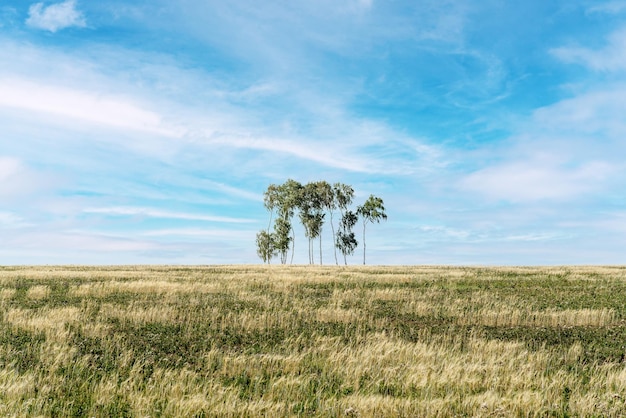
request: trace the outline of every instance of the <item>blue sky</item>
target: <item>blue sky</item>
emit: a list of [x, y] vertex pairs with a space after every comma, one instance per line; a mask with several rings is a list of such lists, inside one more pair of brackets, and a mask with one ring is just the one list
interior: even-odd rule
[[[48, 1], [4, 0], [0, 3], [0, 264], [256, 263], [255, 233], [268, 225], [261, 197], [267, 185], [293, 178], [303, 183], [322, 179], [354, 185], [358, 204], [372, 194], [384, 198], [389, 221], [368, 228], [368, 261], [377, 264], [624, 264], [626, 228], [626, 1], [434, 1], [322, 0], [317, 1], [91, 0]], [[295, 262], [307, 262], [304, 235], [298, 230]], [[333, 260], [329, 226], [324, 229], [325, 261]], [[360, 263], [359, 251], [350, 263]]]

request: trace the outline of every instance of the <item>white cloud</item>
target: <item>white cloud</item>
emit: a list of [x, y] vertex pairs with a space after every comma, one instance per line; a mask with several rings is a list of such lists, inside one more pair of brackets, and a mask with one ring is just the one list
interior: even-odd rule
[[357, 172], [377, 172], [378, 170], [372, 167], [368, 161], [345, 157], [341, 154], [346, 154], [329, 145], [324, 146], [309, 144], [304, 140], [299, 142], [285, 139], [256, 137], [251, 136], [245, 137], [230, 136], [230, 137], [219, 138], [210, 140], [210, 143], [228, 146], [238, 148], [272, 151], [292, 155], [302, 159], [312, 161], [327, 166]]
[[119, 216], [134, 216], [169, 219], [193, 220], [225, 223], [251, 223], [256, 221], [249, 219], [217, 216], [203, 215], [189, 213], [173, 212], [141, 207], [106, 207], [104, 208], [88, 208], [83, 211], [85, 213], [101, 214]]
[[127, 129], [171, 137], [176, 137], [181, 135], [183, 131], [170, 127], [163, 126], [161, 115], [143, 108], [124, 98], [105, 95], [95, 91], [86, 91], [40, 83], [12, 77], [10, 78], [0, 78], [0, 106], [15, 108], [71, 118], [86, 122], [100, 124], [120, 129]]
[[373, 0], [358, 0], [358, 4], [362, 7], [368, 10], [371, 9], [371, 8], [373, 4]]
[[263, 202], [263, 196], [259, 193], [253, 193], [243, 189], [227, 185], [227, 184], [212, 181], [208, 180], [205, 180], [200, 183], [202, 186], [206, 186], [217, 191], [236, 197], [259, 202]]
[[34, 3], [29, 9], [29, 16], [25, 23], [31, 27], [50, 31], [53, 33], [61, 29], [72, 27], [86, 27], [86, 21], [82, 13], [76, 10], [76, 4], [75, 0], [67, 0], [67, 1], [55, 4], [45, 7], [43, 3]]
[[523, 234], [506, 236], [502, 239], [505, 241], [520, 241], [524, 242], [545, 241], [558, 240], [568, 238], [570, 237], [561, 233], [547, 232], [532, 232]]
[[418, 230], [424, 233], [443, 239], [466, 240], [470, 237], [471, 234], [470, 231], [458, 229], [446, 226], [434, 225], [424, 225], [418, 227]]
[[0, 227], [5, 228], [20, 228], [30, 226], [25, 220], [25, 219], [18, 215], [12, 212], [0, 212]]
[[9, 198], [21, 196], [34, 195], [39, 191], [46, 188], [52, 184], [53, 180], [50, 176], [45, 177], [41, 174], [36, 172], [27, 166], [19, 159], [11, 157], [0, 156], [0, 199], [0, 204], [11, 202]]
[[[380, 123], [372, 123], [345, 114], [342, 101], [318, 92], [296, 92], [293, 107], [302, 111], [297, 115], [307, 121], [308, 128], [293, 127], [283, 120], [284, 115], [265, 117], [265, 102], [256, 103], [257, 95], [284, 96], [292, 84], [275, 81], [252, 83], [250, 88], [222, 85], [218, 91], [211, 86], [217, 82], [208, 74], [188, 73], [173, 64], [155, 65], [163, 60], [157, 56], [145, 56], [142, 62], [127, 62], [128, 50], [103, 51], [100, 55], [108, 58], [106, 70], [95, 64], [95, 58], [88, 56], [81, 59], [63, 53], [14, 44], [0, 40], [0, 55], [12, 60], [9, 68], [0, 69], [0, 108], [24, 110], [25, 119], [38, 119], [32, 127], [49, 126], [51, 121], [63, 130], [76, 130], [78, 123], [95, 124], [125, 132], [123, 137], [89, 128], [89, 137], [98, 136], [108, 142], [116, 142], [138, 153], [168, 159], [178, 152], [215, 152], [216, 147], [229, 148], [235, 153], [250, 150], [270, 151], [267, 156], [276, 162], [277, 170], [284, 169], [287, 155], [328, 167], [352, 172], [386, 174], [410, 174], [436, 165], [441, 156], [436, 149]], [[171, 85], [171, 80], [182, 80], [183, 86], [178, 88], [187, 91], [192, 88], [203, 91], [201, 103], [188, 103], [184, 97], [161, 95], [158, 86]], [[145, 88], [137, 87], [143, 83], [130, 83], [122, 77], [112, 79], [106, 71], [149, 75]], [[48, 62], [52, 63], [45, 74], [38, 70]], [[221, 161], [228, 159], [228, 153], [223, 153]], [[128, 135], [134, 136], [132, 142], [127, 139]], [[181, 141], [168, 141], [173, 138]]]
[[21, 167], [21, 163], [18, 159], [7, 157], [0, 157], [0, 183], [5, 183], [9, 181], [9, 179], [17, 174]]
[[590, 13], [599, 13], [614, 14], [618, 14], [625, 10], [626, 10], [626, 1], [620, 0], [611, 1], [589, 8], [587, 12]]
[[13, 24], [15, 19], [18, 15], [18, 13], [16, 9], [12, 7], [6, 6], [0, 6], [0, 28], [5, 27], [8, 23], [8, 25], [12, 25]]
[[231, 241], [238, 240], [238, 241], [251, 242], [254, 238], [257, 231], [242, 231], [219, 229], [221, 230], [211, 229], [187, 228], [177, 228], [173, 229], [162, 229], [152, 230], [142, 233], [141, 236], [152, 237], [182, 237], [202, 239], [223, 239]]
[[426, 235], [426, 239], [432, 241], [449, 241], [475, 243], [504, 242], [519, 242], [548, 241], [562, 239], [570, 237], [561, 232], [549, 231], [536, 231], [522, 232], [513, 230], [503, 230], [496, 226], [487, 227], [484, 225], [479, 225], [475, 222], [470, 221], [463, 226], [472, 228], [470, 229], [461, 229], [447, 226], [435, 225], [426, 225], [416, 228], [421, 232]]
[[[39, 250], [49, 253], [53, 253], [59, 250], [66, 252], [64, 258], [70, 260], [78, 254], [82, 252], [100, 251], [105, 252], [144, 251], [153, 250], [158, 248], [158, 244], [143, 240], [143, 241], [132, 238], [128, 238], [83, 231], [58, 231], [54, 230], [48, 231], [32, 231], [29, 233], [13, 237], [10, 241], [14, 247], [31, 256]], [[67, 254], [72, 254], [69, 258]]]
[[[565, 62], [581, 64], [593, 71], [614, 72], [615, 78], [593, 84], [568, 85], [568, 91], [574, 95], [537, 110], [514, 129], [518, 133], [510, 137], [505, 147], [499, 149], [491, 155], [492, 159], [499, 162], [480, 169], [466, 176], [460, 183], [461, 188], [491, 199], [518, 203], [536, 201], [576, 199], [585, 195], [594, 195], [598, 198], [609, 186], [623, 187], [623, 173], [626, 168], [622, 156], [626, 149], [626, 144], [623, 139], [626, 134], [626, 121], [623, 116], [626, 105], [626, 85], [620, 77], [626, 66], [626, 27], [611, 34], [605, 47], [598, 49], [578, 47], [565, 47], [553, 49], [552, 53]], [[585, 79], [597, 80], [597, 76]]]
[[608, 232], [617, 232], [621, 234], [626, 233], [626, 211], [621, 211], [623, 212], [607, 213], [604, 215], [603, 219], [595, 221], [593, 226], [597, 226]]
[[626, 69], [626, 27], [614, 32], [608, 37], [607, 44], [604, 48], [596, 49], [572, 46], [556, 48], [551, 50], [552, 54], [566, 62], [582, 64], [596, 71], [618, 71]]
[[551, 106], [538, 109], [533, 116], [533, 120], [542, 130], [561, 135], [566, 133], [578, 136], [602, 133], [612, 138], [621, 140], [622, 136], [626, 133], [626, 120], [623, 116], [626, 105], [626, 86], [619, 84], [614, 84], [607, 87], [580, 94], [572, 98], [563, 100]]
[[549, 159], [538, 158], [534, 160], [513, 161], [489, 167], [472, 173], [461, 181], [460, 185], [465, 191], [475, 192], [494, 200], [503, 200], [517, 203], [521, 202], [547, 200], [565, 200], [575, 198], [583, 194], [601, 191], [604, 182], [616, 169], [605, 162], [597, 161], [586, 162], [576, 167], [568, 167]]

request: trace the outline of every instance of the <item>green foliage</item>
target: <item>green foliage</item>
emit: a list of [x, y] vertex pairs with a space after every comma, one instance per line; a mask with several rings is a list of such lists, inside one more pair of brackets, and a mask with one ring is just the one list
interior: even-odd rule
[[336, 183], [333, 185], [333, 189], [337, 207], [343, 212], [347, 210], [352, 203], [354, 196], [354, 189], [349, 185], [341, 183]]
[[[310, 182], [304, 185], [289, 178], [283, 185], [270, 184], [264, 194], [264, 206], [271, 212], [267, 235], [257, 235], [257, 251], [262, 260], [269, 263], [274, 254], [280, 254], [281, 264], [286, 264], [290, 247], [292, 263], [295, 250], [295, 234], [291, 221], [296, 211], [303, 227], [305, 236], [308, 240], [308, 254], [309, 264], [315, 264], [313, 241], [319, 238], [319, 255], [320, 265], [323, 264], [322, 243], [322, 230], [328, 214], [332, 233], [335, 261], [338, 265], [337, 248], [344, 255], [344, 264], [347, 264], [347, 256], [353, 254], [358, 244], [355, 235], [352, 231], [360, 215], [363, 219], [364, 233], [366, 223], [378, 222], [387, 218], [382, 199], [372, 196], [354, 212], [348, 210], [354, 199], [354, 189], [349, 185], [337, 182], [332, 185], [325, 181]], [[338, 233], [335, 229], [334, 214], [338, 208], [341, 214]], [[274, 224], [274, 232], [270, 235], [270, 228], [275, 210], [278, 216]], [[273, 245], [272, 252], [268, 247], [267, 242], [271, 239]]]
[[281, 264], [286, 264], [289, 249], [292, 238], [290, 237], [291, 229], [292, 229], [291, 224], [288, 218], [280, 216], [276, 221], [274, 226], [273, 243], [273, 247], [276, 252], [280, 254], [281, 260]]
[[352, 255], [358, 245], [355, 235], [352, 229], [356, 224], [358, 220], [358, 217], [356, 213], [351, 211], [344, 212], [340, 222], [340, 226], [336, 240], [336, 247], [340, 250], [344, 257], [344, 264], [347, 265], [346, 255]]
[[270, 263], [271, 259], [276, 251], [274, 244], [274, 240], [273, 235], [263, 230], [258, 232], [256, 237], [257, 251], [258, 256], [262, 259], [264, 263]]
[[[351, 186], [337, 182], [332, 186], [332, 190], [334, 199], [334, 203], [332, 208], [330, 208], [331, 224], [333, 234], [334, 252], [336, 264], [338, 264], [336, 252], [338, 248], [344, 256], [344, 264], [347, 264], [346, 255], [351, 255], [353, 252], [352, 246], [357, 247], [356, 239], [350, 234], [352, 226], [347, 229], [343, 222], [346, 212], [351, 204], [354, 196], [354, 191]], [[340, 222], [339, 235], [335, 233], [333, 218], [333, 211], [336, 207], [340, 210], [341, 218]]]
[[[299, 207], [300, 217], [302, 223], [305, 230], [305, 235], [309, 241], [309, 263], [314, 264], [314, 253], [312, 243], [313, 240], [321, 236], [322, 228], [325, 216], [324, 212], [326, 203], [328, 197], [325, 193], [331, 190], [326, 182], [312, 182], [305, 185], [302, 190]], [[321, 246], [320, 248], [320, 262], [321, 260]]]
[[385, 210], [384, 204], [382, 199], [373, 195], [370, 195], [366, 202], [357, 209], [358, 214], [362, 217], [365, 223], [369, 222], [372, 223], [378, 223], [382, 220], [386, 220], [387, 216]]
[[381, 220], [387, 220], [387, 216], [385, 212], [385, 208], [382, 199], [371, 194], [364, 204], [358, 207], [357, 212], [363, 221], [363, 264], [366, 265], [366, 255], [365, 232], [367, 223], [380, 223]]

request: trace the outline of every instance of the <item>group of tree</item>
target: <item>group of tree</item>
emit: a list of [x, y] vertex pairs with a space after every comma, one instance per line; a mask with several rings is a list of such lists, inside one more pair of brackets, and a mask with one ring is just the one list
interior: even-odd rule
[[[339, 265], [336, 250], [340, 250], [346, 265], [348, 255], [353, 255], [359, 243], [353, 230], [360, 218], [363, 226], [363, 264], [365, 264], [365, 232], [368, 223], [377, 223], [387, 219], [382, 199], [372, 195], [361, 205], [354, 210], [351, 209], [355, 193], [350, 185], [339, 183], [331, 185], [325, 181], [310, 182], [304, 185], [291, 179], [280, 185], [270, 184], [264, 194], [264, 205], [270, 214], [267, 230], [261, 230], [256, 236], [257, 253], [264, 262], [269, 264], [274, 256], [279, 256], [281, 264], [286, 264], [291, 250], [290, 262], [293, 263], [296, 237], [292, 219], [297, 215], [303, 227], [305, 236], [308, 240], [308, 255], [310, 264], [314, 264], [314, 241], [319, 238], [319, 262], [323, 265], [322, 240], [322, 230], [327, 218], [331, 227], [333, 238], [335, 263]], [[338, 210], [340, 218], [336, 229], [334, 218]]]

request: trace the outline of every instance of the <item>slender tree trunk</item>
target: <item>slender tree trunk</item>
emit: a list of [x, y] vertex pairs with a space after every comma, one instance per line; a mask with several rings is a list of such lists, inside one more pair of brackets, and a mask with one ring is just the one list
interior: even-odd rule
[[295, 231], [292, 227], [292, 252], [290, 264], [293, 264], [293, 260], [295, 251]]
[[336, 236], [334, 228], [333, 217], [333, 211], [330, 211], [330, 221], [332, 230], [333, 242], [334, 255], [336, 263], [337, 266], [338, 264], [336, 242]]
[[268, 225], [267, 231], [268, 235], [270, 233], [270, 229], [273, 218], [273, 210], [271, 210], [270, 213], [270, 217]]
[[365, 232], [366, 224], [367, 223], [363, 222], [363, 265], [367, 264], [366, 263], [366, 249], [365, 236]]
[[319, 242], [320, 258], [320, 265], [323, 265], [322, 258], [322, 234], [320, 230], [319, 238]]

